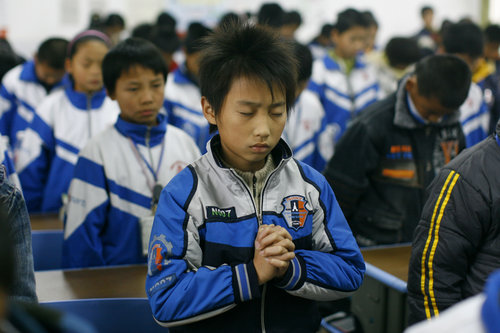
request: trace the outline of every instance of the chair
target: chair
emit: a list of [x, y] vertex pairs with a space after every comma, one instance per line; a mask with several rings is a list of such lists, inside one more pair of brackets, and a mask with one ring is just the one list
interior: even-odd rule
[[64, 234], [63, 236], [63, 230], [37, 230], [32, 232], [32, 242], [34, 265], [35, 271], [57, 269], [62, 269], [62, 250]]
[[150, 333], [163, 332], [168, 332], [168, 329], [157, 324], [153, 318], [147, 298], [109, 298], [107, 299], [84, 299], [48, 302], [42, 303], [43, 305], [60, 311], [64, 313], [69, 313], [86, 320], [95, 327], [98, 332], [118, 332], [122, 333], [133, 332], [146, 332]]

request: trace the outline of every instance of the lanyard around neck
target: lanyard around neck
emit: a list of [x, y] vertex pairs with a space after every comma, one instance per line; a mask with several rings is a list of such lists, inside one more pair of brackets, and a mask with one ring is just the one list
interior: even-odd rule
[[[156, 170], [153, 169], [153, 167], [147, 160], [139, 151], [137, 146], [131, 138], [127, 137], [135, 157], [141, 167], [141, 169], [148, 182], [148, 185], [152, 192], [154, 191], [154, 187], [158, 182], [158, 175], [161, 164], [163, 159], [165, 146], [165, 138], [163, 138], [161, 145], [161, 150], [159, 159], [158, 164]], [[146, 170], [145, 166], [148, 168], [153, 177], [154, 182], [151, 182], [150, 178]], [[150, 147], [147, 148], [150, 149]], [[153, 161], [150, 162], [153, 163]]]

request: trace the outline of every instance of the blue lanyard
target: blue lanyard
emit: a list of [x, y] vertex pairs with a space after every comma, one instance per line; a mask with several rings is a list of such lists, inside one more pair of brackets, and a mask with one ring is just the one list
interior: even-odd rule
[[[158, 175], [159, 171], [162, 161], [164, 153], [165, 145], [165, 138], [163, 138], [160, 156], [156, 171], [153, 168], [146, 159], [139, 151], [137, 146], [130, 137], [128, 137], [130, 144], [135, 156], [139, 163], [141, 167], [143, 173], [146, 178], [151, 191], [153, 191], [155, 186], [158, 182]], [[151, 173], [153, 177], [155, 184], [151, 184], [150, 180], [144, 167], [145, 164]], [[144, 163], [141, 163], [141, 158]]]
[[500, 146], [500, 140], [497, 134], [495, 134], [495, 137], [498, 145]]

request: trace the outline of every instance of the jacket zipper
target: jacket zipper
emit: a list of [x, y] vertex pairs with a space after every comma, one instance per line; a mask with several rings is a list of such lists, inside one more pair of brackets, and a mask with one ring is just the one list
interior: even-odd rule
[[354, 92], [353, 90], [349, 76], [346, 75], [346, 80], [348, 92], [349, 97], [352, 104], [351, 107], [351, 111], [350, 118], [352, 119], [355, 117], [356, 113], [356, 109]]
[[88, 138], [90, 139], [92, 136], [92, 132], [91, 119], [92, 121], [91, 112], [92, 108], [91, 107], [91, 102], [92, 96], [93, 95], [89, 94], [87, 96], [87, 104], [88, 122], [88, 134], [89, 134]]
[[[261, 224], [262, 226], [262, 206], [260, 202], [259, 203], [259, 207], [257, 207], [257, 203], [255, 202], [256, 213], [259, 227]], [[253, 175], [252, 184], [254, 202], [256, 200], [257, 196], [256, 187], [257, 179], [255, 175], [255, 174]]]
[[[261, 299], [261, 324], [262, 332], [264, 333], [266, 332], [265, 323], [265, 302], [267, 287], [267, 283], [265, 283], [263, 289]], [[262, 223], [263, 207], [263, 196], [266, 188], [270, 180], [275, 173], [280, 168], [281, 164], [274, 170], [274, 171], [269, 174], [265, 182], [261, 192], [260, 195], [260, 217], [261, 219], [260, 224]], [[254, 191], [255, 193], [255, 188], [256, 178], [254, 175]]]
[[[255, 203], [256, 193], [256, 182], [257, 180], [254, 174], [252, 181], [253, 183], [253, 195], [252, 200], [258, 221], [259, 227], [262, 223], [262, 219], [263, 195], [271, 177], [274, 175], [281, 166], [281, 162], [277, 168], [270, 173], [267, 178], [260, 194], [260, 202], [259, 206], [260, 208], [260, 212], [257, 211], [256, 202]], [[261, 299], [261, 319], [260, 317], [262, 332], [264, 333], [266, 332], [265, 325], [265, 299], [267, 288], [267, 284], [264, 284]], [[235, 172], [232, 169], [231, 171], [243, 184], [249, 194], [250, 194], [250, 189], [249, 191], [248, 186], [242, 178]]]
[[[153, 159], [152, 152], [150, 148], [150, 135], [151, 129], [148, 125], [145, 138], [145, 143], [148, 150], [148, 152], [150, 160], [152, 170], [154, 170], [154, 164]], [[156, 178], [155, 181], [156, 183]]]
[[267, 284], [268, 283], [264, 284], [263, 289], [261, 300], [261, 327], [262, 333], [264, 333], [266, 332], [265, 325], [265, 310], [264, 312], [265, 304], [265, 297], [267, 289]]

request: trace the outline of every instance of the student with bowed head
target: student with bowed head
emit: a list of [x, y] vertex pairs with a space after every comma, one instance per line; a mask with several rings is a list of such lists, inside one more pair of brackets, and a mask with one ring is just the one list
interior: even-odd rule
[[211, 126], [219, 131], [207, 144], [208, 152], [173, 178], [162, 191], [150, 238], [146, 289], [155, 319], [172, 332], [257, 332], [317, 331], [321, 320], [315, 300], [332, 300], [348, 296], [361, 285], [365, 268], [363, 259], [331, 188], [322, 175], [307, 165], [293, 159], [290, 148], [280, 139], [287, 117], [296, 97], [296, 66], [291, 47], [268, 29], [245, 25], [229, 25], [207, 38], [200, 66], [200, 79], [203, 112]]

